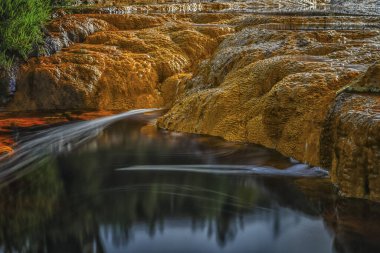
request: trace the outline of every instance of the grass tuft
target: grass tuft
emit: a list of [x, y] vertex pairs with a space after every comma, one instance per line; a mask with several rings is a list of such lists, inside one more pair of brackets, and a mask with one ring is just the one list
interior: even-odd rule
[[50, 17], [51, 7], [50, 0], [0, 0], [0, 67], [7, 69], [11, 67], [14, 59], [19, 58], [26, 59], [33, 49], [34, 46], [41, 42], [43, 38], [43, 34], [41, 29], [43, 25]]

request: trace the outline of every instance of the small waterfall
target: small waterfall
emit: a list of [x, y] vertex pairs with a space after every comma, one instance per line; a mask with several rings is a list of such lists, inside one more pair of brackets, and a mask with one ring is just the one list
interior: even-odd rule
[[19, 172], [23, 168], [32, 163], [40, 160], [49, 155], [53, 155], [61, 152], [68, 151], [74, 147], [96, 136], [105, 128], [116, 121], [124, 119], [131, 116], [156, 111], [160, 109], [138, 109], [115, 115], [105, 117], [90, 121], [78, 122], [56, 127], [42, 131], [20, 142], [16, 147], [13, 155], [9, 158], [0, 158], [0, 180]]

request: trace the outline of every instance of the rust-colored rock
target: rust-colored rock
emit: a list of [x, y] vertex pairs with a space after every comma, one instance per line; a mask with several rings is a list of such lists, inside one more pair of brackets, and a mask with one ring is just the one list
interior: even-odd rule
[[338, 92], [339, 93], [344, 92], [342, 91], [353, 92], [376, 93], [380, 93], [380, 64], [372, 64], [368, 69], [365, 73], [364, 73], [358, 78]]
[[175, 101], [176, 101], [182, 97], [186, 88], [185, 86], [187, 81], [192, 77], [192, 75], [187, 73], [183, 73], [185, 74], [180, 74], [174, 75], [168, 78], [163, 82], [159, 88], [159, 89], [164, 100], [165, 107], [170, 108], [171, 108]]
[[[41, 110], [64, 109], [88, 109], [97, 110], [101, 109], [114, 110], [154, 107], [161, 107], [165, 104], [159, 90], [160, 84], [170, 77], [193, 69], [201, 60], [210, 56], [218, 44], [218, 37], [231, 32], [230, 28], [204, 27], [198, 27], [162, 16], [128, 15], [83, 15], [65, 16], [61, 19], [55, 20], [50, 26], [53, 32], [73, 28], [81, 39], [73, 39], [74, 42], [84, 41], [75, 44], [49, 57], [32, 58], [26, 64], [21, 67], [18, 80], [18, 91], [8, 110]], [[91, 29], [83, 29], [77, 25], [78, 21], [83, 26], [91, 26]], [[70, 34], [70, 30], [64, 32]]]
[[380, 200], [380, 166], [380, 96], [367, 94], [341, 93], [336, 99], [327, 119], [321, 142], [321, 161], [324, 166], [331, 168], [331, 177], [333, 182], [336, 183], [342, 195], [351, 197], [366, 198], [378, 201]]
[[[360, 74], [365, 66], [353, 64], [365, 60], [367, 53], [358, 54], [352, 62], [342, 56], [344, 50], [352, 50], [352, 46], [338, 43], [339, 39], [351, 37], [351, 31], [285, 31], [251, 28], [246, 28], [224, 41], [213, 56], [188, 83], [186, 87], [192, 87], [187, 92], [188, 96], [177, 102], [169, 112], [159, 121], [159, 125], [165, 128], [182, 131], [208, 134], [221, 136], [229, 140], [252, 142], [276, 149], [287, 155], [312, 164], [319, 165], [319, 140], [328, 109], [334, 100], [336, 92]], [[374, 36], [370, 30], [362, 36]], [[372, 57], [380, 53], [373, 48]], [[354, 44], [359, 37], [351, 39], [350, 43]], [[363, 48], [371, 47], [363, 42]]]
[[[185, 96], [176, 102], [170, 111], [158, 121], [159, 126], [172, 130], [215, 135], [234, 141], [253, 142], [278, 150], [284, 154], [305, 162], [330, 169], [333, 180], [338, 186], [343, 196], [380, 200], [380, 182], [377, 176], [380, 152], [379, 125], [378, 121], [380, 100], [376, 94], [352, 95], [329, 113], [329, 108], [339, 102], [335, 101], [336, 94], [343, 91], [364, 92], [374, 92], [378, 87], [378, 65], [372, 65], [366, 73], [367, 66], [380, 57], [379, 50], [372, 44], [380, 39], [377, 31], [366, 30], [358, 32], [339, 30], [308, 31], [304, 28], [284, 29], [281, 24], [287, 28], [288, 18], [273, 18], [261, 19], [256, 17], [257, 27], [248, 27], [245, 20], [239, 21], [242, 26], [241, 31], [223, 41], [211, 59], [204, 63], [193, 77], [186, 84]], [[296, 17], [292, 22], [298, 22]]]

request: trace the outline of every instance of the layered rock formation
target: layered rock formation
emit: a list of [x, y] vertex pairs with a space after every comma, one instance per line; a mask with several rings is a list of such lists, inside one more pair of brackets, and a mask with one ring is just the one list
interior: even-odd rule
[[[377, 88], [378, 67], [371, 67], [364, 77], [359, 75], [371, 64], [379, 58], [379, 32], [375, 30], [361, 30], [317, 29], [314, 22], [321, 18], [314, 18], [308, 21], [303, 18], [254, 17], [239, 21], [241, 31], [223, 41], [211, 59], [204, 63], [193, 78], [187, 82], [183, 97], [177, 101], [168, 113], [159, 120], [159, 126], [172, 130], [217, 135], [233, 141], [253, 142], [278, 150], [284, 154], [314, 165], [332, 169], [332, 177], [342, 191], [342, 195], [380, 200], [380, 182], [378, 178], [380, 147], [379, 133], [380, 121], [378, 122], [380, 101], [378, 95], [358, 95], [352, 94], [350, 98], [338, 103], [335, 99], [337, 92], [374, 92]], [[326, 129], [330, 129], [332, 137], [326, 138]], [[307, 29], [307, 22], [313, 23], [312, 30]], [[325, 25], [331, 22], [332, 18], [324, 18]], [[352, 26], [357, 25], [355, 18], [351, 18]], [[330, 162], [320, 162], [326, 160], [330, 155]], [[330, 106], [335, 109], [328, 114]]]
[[188, 22], [177, 20], [173, 17], [161, 15], [152, 16], [136, 15], [71, 15], [53, 21], [49, 28], [58, 51], [62, 47], [65, 49], [49, 57], [31, 58], [29, 62], [21, 67], [18, 80], [18, 91], [9, 109], [14, 110], [86, 109], [98, 110], [99, 109], [116, 110], [149, 107], [162, 107], [163, 99], [159, 92], [158, 86], [168, 78], [184, 72], [191, 72], [196, 64], [202, 59], [209, 57], [223, 36], [232, 30], [227, 27], [203, 26], [195, 26]]
[[321, 141], [321, 161], [323, 166], [331, 169], [331, 175], [332, 179], [338, 186], [343, 195], [376, 200], [380, 200], [380, 151], [380, 95], [372, 93], [380, 88], [379, 69], [379, 65], [373, 65], [363, 74], [346, 87], [346, 92], [341, 93], [335, 100], [326, 119]]
[[[239, 32], [224, 41], [210, 60], [204, 64], [187, 84], [188, 89], [185, 96], [161, 119], [160, 125], [166, 128], [189, 132], [205, 133], [222, 136], [229, 140], [254, 142], [276, 149], [299, 160], [319, 165], [319, 139], [327, 112], [335, 97], [336, 91], [345, 86], [363, 71], [371, 60], [380, 56], [374, 41], [379, 39], [379, 32], [367, 31], [359, 32], [330, 30], [326, 31], [285, 30], [245, 27]], [[273, 28], [273, 21], [263, 17], [248, 22], [243, 20], [240, 24], [255, 23], [262, 24], [269, 21]], [[286, 19], [277, 18], [279, 24], [286, 24]], [[304, 22], [301, 17], [300, 23]]]

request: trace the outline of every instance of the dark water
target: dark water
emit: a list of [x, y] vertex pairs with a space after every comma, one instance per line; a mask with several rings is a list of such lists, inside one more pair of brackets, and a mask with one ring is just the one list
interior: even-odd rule
[[78, 146], [66, 149], [37, 149], [42, 154], [11, 181], [5, 181], [0, 191], [0, 252], [106, 252], [110, 253], [133, 252], [299, 252], [379, 252], [380, 208], [377, 204], [360, 201], [339, 199], [323, 171], [300, 164], [273, 151], [256, 146], [224, 142], [218, 138], [158, 131], [151, 123], [160, 113], [150, 113], [130, 116], [98, 131], [98, 136]]

